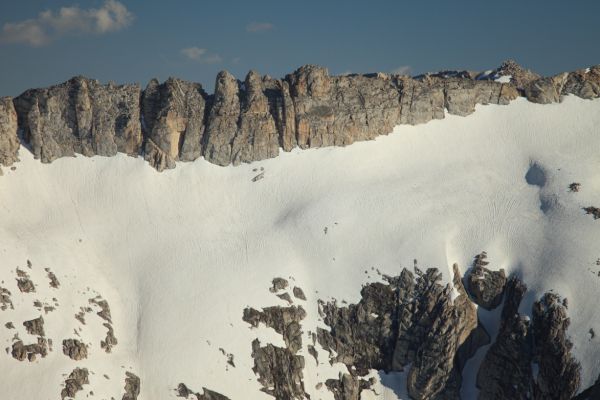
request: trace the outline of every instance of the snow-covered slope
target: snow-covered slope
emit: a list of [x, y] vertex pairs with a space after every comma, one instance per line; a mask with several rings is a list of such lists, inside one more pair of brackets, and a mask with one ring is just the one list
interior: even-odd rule
[[[6, 400], [56, 399], [66, 376], [76, 365], [90, 369], [90, 383], [75, 398], [85, 399], [91, 389], [97, 399], [121, 398], [126, 370], [141, 377], [141, 400], [174, 398], [177, 383], [184, 382], [197, 390], [204, 386], [235, 399], [267, 399], [252, 371], [251, 342], [255, 337], [278, 344], [283, 339], [268, 328], [251, 329], [242, 319], [243, 308], [288, 304], [268, 291], [272, 278], [282, 276], [305, 291], [308, 300], [294, 300], [308, 311], [302, 330], [310, 332], [323, 325], [317, 314], [317, 299], [358, 300], [361, 284], [381, 278], [370, 267], [392, 275], [417, 259], [420, 265], [439, 267], [450, 280], [452, 263], [458, 263], [464, 272], [475, 254], [487, 250], [491, 267], [520, 275], [530, 288], [522, 311], [529, 314], [532, 302], [551, 289], [568, 298], [574, 354], [583, 366], [582, 388], [591, 384], [600, 370], [599, 338], [590, 339], [590, 327], [600, 333], [600, 311], [595, 303], [599, 291], [600, 223], [582, 211], [582, 207], [600, 204], [600, 101], [567, 97], [560, 104], [538, 105], [519, 98], [508, 106], [481, 106], [469, 117], [451, 116], [419, 126], [399, 126], [391, 135], [341, 148], [295, 150], [272, 159], [236, 167], [221, 167], [199, 160], [158, 174], [141, 160], [121, 155], [111, 158], [64, 158], [44, 166], [23, 149], [17, 167], [0, 178], [0, 286], [10, 289], [15, 310], [0, 311], [0, 341], [8, 348], [16, 331], [26, 344], [36, 339], [25, 332], [22, 322], [44, 315], [46, 336], [53, 339], [55, 350], [33, 362], [19, 362], [8, 354], [0, 355], [0, 392]], [[73, 316], [98, 294], [109, 302], [117, 344], [109, 355], [99, 346], [106, 332], [99, 317], [88, 312], [84, 326]], [[312, 399], [333, 399], [331, 392], [315, 386], [346, 368], [339, 365], [329, 366], [324, 353], [317, 368], [311, 356], [306, 356], [305, 386]], [[77, 333], [90, 346], [88, 360], [74, 361], [62, 354], [61, 342]], [[15, 282], [17, 265], [37, 284], [36, 293], [20, 293]], [[378, 386], [378, 398], [393, 399], [402, 391]], [[49, 287], [45, 268], [50, 268], [62, 283], [58, 289]], [[34, 300], [58, 305], [46, 315], [33, 306]], [[473, 372], [462, 387], [466, 398], [475, 393]], [[571, 182], [582, 183], [579, 193], [567, 191]], [[221, 349], [234, 356], [235, 367], [229, 365]], [[466, 375], [478, 367], [475, 359], [467, 367]], [[389, 385], [400, 376], [383, 377]], [[3, 327], [12, 321], [17, 330]], [[264, 179], [252, 180], [264, 171]]]

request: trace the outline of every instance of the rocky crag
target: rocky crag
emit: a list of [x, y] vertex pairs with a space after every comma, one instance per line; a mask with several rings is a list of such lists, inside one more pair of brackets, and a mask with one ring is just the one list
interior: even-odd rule
[[[340, 374], [338, 379], [329, 379], [322, 383], [333, 395], [336, 400], [360, 400], [364, 390], [372, 390], [375, 380], [369, 376], [373, 370], [407, 372], [406, 388], [411, 400], [457, 400], [461, 398], [462, 371], [466, 363], [480, 347], [490, 343], [490, 337], [478, 319], [476, 303], [483, 298], [489, 309], [502, 308], [498, 335], [486, 351], [477, 376], [480, 400], [534, 399], [543, 400], [597, 399], [600, 382], [575, 397], [580, 387], [581, 367], [571, 354], [572, 344], [568, 337], [567, 301], [554, 293], [546, 293], [533, 304], [530, 317], [519, 313], [519, 307], [527, 289], [526, 285], [516, 276], [506, 278], [503, 273], [487, 269], [486, 252], [476, 256], [472, 267], [463, 278], [456, 264], [452, 283], [443, 284], [440, 271], [432, 267], [424, 271], [415, 266], [414, 271], [403, 268], [398, 276], [382, 276], [383, 280], [363, 285], [359, 303], [340, 306], [337, 301], [319, 302], [320, 316], [329, 329], [317, 328], [316, 341], [322, 350], [311, 352], [316, 361], [323, 351], [330, 364], [342, 363], [348, 371]], [[283, 335], [287, 348], [276, 348], [256, 354], [260, 346], [253, 342], [253, 352], [258, 378], [266, 387], [265, 391], [277, 399], [305, 399], [301, 384], [304, 362], [294, 364], [290, 358], [301, 345], [299, 321], [303, 320], [304, 312], [301, 308], [274, 306], [259, 311], [249, 308], [244, 311], [243, 319], [254, 327], [260, 324], [272, 327]], [[283, 289], [276, 278], [272, 290]], [[463, 286], [463, 281], [472, 283], [475, 277], [479, 284]]]
[[[380, 275], [378, 280], [363, 284], [360, 300], [355, 305], [334, 300], [309, 302], [311, 294], [279, 277], [273, 279], [269, 290], [281, 305], [282, 299], [289, 304], [258, 308], [248, 307], [240, 314], [251, 330], [268, 328], [281, 336], [283, 345], [247, 340], [253, 362], [252, 370], [263, 392], [278, 400], [302, 400], [310, 398], [305, 380], [307, 370], [316, 362], [317, 366], [329, 365], [341, 368], [338, 378], [317, 380], [316, 390], [330, 391], [335, 400], [360, 400], [366, 391], [373, 391], [378, 395], [373, 371], [405, 372], [408, 397], [415, 400], [460, 400], [464, 366], [482, 346], [489, 345], [479, 366], [476, 383], [480, 400], [596, 400], [600, 398], [600, 377], [595, 385], [580, 392], [581, 367], [572, 354], [573, 345], [569, 338], [568, 300], [551, 291], [534, 302], [528, 315], [522, 314], [521, 305], [528, 288], [519, 278], [489, 268], [486, 252], [481, 252], [463, 277], [458, 265], [454, 265], [450, 282], [444, 283], [441, 272], [437, 268], [419, 269], [416, 260], [413, 270], [402, 268], [397, 276]], [[72, 398], [82, 391], [92, 394], [95, 388], [88, 375], [101, 374], [85, 367], [89, 351], [101, 351], [110, 357], [110, 348], [118, 344], [112, 330], [111, 310], [108, 301], [98, 294], [92, 297], [85, 292], [86, 301], [77, 314], [68, 314], [72, 324], [86, 328], [73, 330], [74, 336], [62, 339], [62, 353], [79, 365], [68, 374], [60, 391], [61, 398]], [[46, 363], [45, 359], [52, 351], [52, 339], [45, 328], [46, 322], [64, 316], [50, 311], [31, 320], [7, 322], [3, 328], [15, 332], [11, 347], [6, 347], [6, 357], [25, 363]], [[34, 282], [43, 277], [56, 296], [52, 304], [58, 308], [62, 285], [48, 274], [49, 268], [36, 268], [28, 261], [28, 273], [15, 267], [13, 286], [18, 288], [20, 279], [28, 279], [31, 287], [40, 288]], [[229, 400], [226, 395], [204, 388], [199, 393], [182, 383], [173, 389], [177, 397], [192, 400]], [[502, 308], [498, 333], [492, 341], [478, 317], [478, 304], [491, 310]], [[32, 305], [14, 296], [36, 296], [36, 291], [24, 291], [18, 294], [0, 287], [0, 312]], [[127, 370], [121, 400], [136, 400], [140, 397], [142, 383], [139, 377]], [[81, 337], [90, 329], [86, 322], [97, 317], [108, 330], [106, 341], [88, 342]], [[323, 325], [305, 333], [303, 324], [308, 317], [315, 317], [317, 312]], [[15, 327], [21, 324], [30, 340], [21, 341]], [[220, 348], [231, 367], [235, 369], [234, 356]], [[40, 312], [45, 303], [35, 300], [32, 307]], [[65, 289], [73, 284], [64, 275]]]
[[544, 78], [508, 60], [495, 70], [482, 73], [467, 71], [449, 71], [412, 77], [385, 73], [357, 75], [330, 76], [326, 68], [312, 65], [303, 66], [282, 79], [276, 79], [251, 71], [242, 82], [224, 70], [217, 75], [214, 94], [208, 95], [199, 84], [172, 78], [163, 83], [152, 80], [143, 91], [139, 85], [101, 84], [97, 81], [79, 76], [59, 85], [41, 89], [30, 89], [14, 99], [0, 98], [0, 165], [9, 166], [16, 161], [20, 140], [43, 162], [48, 163], [58, 158], [77, 154], [111, 156], [119, 152], [134, 156], [142, 156], [157, 169], [174, 168], [177, 161], [192, 161], [201, 157], [212, 163], [224, 166], [276, 157], [281, 149], [341, 146], [387, 134], [398, 124], [418, 124], [445, 117], [446, 113], [464, 116], [474, 112], [476, 104], [506, 104], [520, 96], [536, 103], [559, 102], [562, 96], [571, 94], [587, 99], [600, 97], [600, 66]]
[[460, 272], [455, 264], [453, 285], [443, 285], [441, 273], [435, 267], [422, 271], [417, 268], [412, 272], [404, 268], [398, 277], [383, 276], [387, 283], [377, 282], [364, 286], [361, 293], [363, 299], [357, 304], [339, 308], [335, 302], [321, 303], [321, 311], [324, 321], [331, 330], [318, 329], [318, 340], [322, 347], [331, 354], [331, 362], [342, 362], [360, 383], [357, 387], [365, 386], [363, 377], [372, 369], [388, 371], [402, 371], [409, 367], [407, 385], [408, 392], [413, 399], [456, 399], [460, 397], [461, 371], [466, 361], [481, 346], [489, 343], [489, 336], [478, 324], [476, 307], [469, 299], [461, 280]]

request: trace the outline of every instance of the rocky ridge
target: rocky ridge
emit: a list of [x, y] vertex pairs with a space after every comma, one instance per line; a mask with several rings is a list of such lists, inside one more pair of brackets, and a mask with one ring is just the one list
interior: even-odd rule
[[279, 80], [250, 71], [242, 82], [224, 70], [217, 75], [214, 94], [207, 94], [200, 84], [169, 77], [163, 84], [153, 79], [142, 92], [139, 85], [102, 84], [98, 81], [79, 76], [59, 85], [41, 89], [31, 89], [13, 99], [0, 98], [0, 165], [8, 166], [17, 161], [20, 131], [22, 143], [32, 150], [35, 157], [46, 163], [74, 154], [112, 156], [119, 152], [134, 156], [141, 155], [158, 170], [175, 167], [177, 161], [192, 161], [201, 157], [212, 163], [224, 166], [276, 157], [281, 149], [341, 146], [387, 134], [398, 124], [418, 124], [445, 117], [445, 112], [463, 116], [474, 112], [476, 104], [506, 104], [520, 96], [537, 103], [559, 102], [562, 96], [571, 94], [587, 99], [600, 97], [600, 66], [542, 78], [509, 60], [496, 70], [479, 73], [464, 71], [450, 71], [413, 77], [382, 73], [358, 75], [330, 76], [326, 68], [308, 64]]
[[[478, 323], [476, 307], [469, 299], [462, 283], [458, 266], [454, 265], [454, 283], [446, 285], [441, 284], [441, 274], [435, 267], [422, 271], [415, 266], [414, 273], [404, 268], [397, 277], [383, 276], [387, 283], [376, 282], [364, 286], [361, 292], [362, 300], [357, 304], [339, 308], [335, 302], [321, 303], [321, 310], [324, 321], [332, 330], [318, 329], [318, 340], [322, 347], [330, 353], [330, 362], [343, 362], [357, 382], [350, 384], [349, 377], [342, 376], [338, 384], [329, 382], [328, 387], [367, 387], [364, 378], [371, 369], [382, 370], [386, 372], [408, 370], [407, 390], [412, 399], [458, 399], [460, 394], [461, 371], [466, 361], [481, 346], [489, 343], [489, 336]], [[359, 398], [355, 397], [340, 397], [340, 399]]]
[[[361, 291], [361, 299], [357, 304], [341, 305], [335, 300], [319, 302], [319, 314], [329, 329], [318, 328], [315, 336], [319, 346], [328, 354], [329, 364], [344, 364], [347, 372], [341, 372], [338, 379], [327, 379], [324, 384], [337, 400], [360, 400], [364, 390], [372, 390], [376, 382], [370, 374], [375, 370], [390, 372], [407, 372], [407, 392], [412, 400], [457, 400], [461, 398], [462, 370], [466, 363], [481, 347], [490, 343], [490, 337], [478, 319], [476, 299], [498, 299], [496, 306], [503, 304], [498, 335], [486, 352], [477, 374], [478, 399], [546, 399], [550, 400], [595, 399], [598, 383], [575, 397], [580, 385], [581, 369], [571, 352], [573, 346], [568, 336], [567, 300], [553, 293], [546, 293], [532, 305], [531, 318], [518, 311], [527, 288], [520, 279], [487, 269], [486, 252], [476, 256], [473, 264], [478, 284], [473, 292], [463, 285], [473, 274], [473, 269], [462, 277], [458, 266], [454, 265], [452, 283], [443, 284], [440, 271], [433, 267], [423, 271], [415, 265], [414, 272], [404, 268], [398, 276], [382, 276], [382, 281], [365, 284]], [[247, 307], [242, 318], [253, 327], [263, 324], [273, 328], [283, 336], [286, 348], [271, 346], [261, 347], [257, 340], [253, 344], [254, 370], [267, 393], [278, 399], [303, 399], [302, 372], [304, 360], [297, 366], [293, 356], [302, 344], [299, 323], [306, 315], [302, 308], [275, 306], [257, 310]], [[284, 290], [288, 282], [275, 278], [271, 291]], [[314, 352], [313, 357], [319, 362], [315, 346], [311, 346]]]

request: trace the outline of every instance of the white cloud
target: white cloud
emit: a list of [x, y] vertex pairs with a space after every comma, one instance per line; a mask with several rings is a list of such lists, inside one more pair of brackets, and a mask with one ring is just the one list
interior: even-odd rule
[[216, 54], [211, 54], [204, 57], [200, 60], [200, 61], [204, 63], [211, 64], [218, 63], [222, 62], [222, 59], [220, 55]]
[[200, 60], [201, 57], [205, 54], [207, 50], [202, 48], [194, 47], [188, 47], [190, 48], [185, 48], [181, 50], [181, 53], [186, 57], [193, 60]]
[[268, 31], [274, 29], [274, 25], [272, 23], [266, 22], [252, 22], [246, 26], [246, 31], [249, 32], [256, 33], [254, 32], [259, 32]]
[[404, 75], [409, 75], [412, 73], [412, 69], [411, 66], [407, 65], [403, 65], [405, 66], [401, 66], [392, 70], [391, 73], [395, 74]]
[[27, 20], [19, 22], [5, 23], [0, 32], [0, 43], [10, 43], [25, 44], [36, 47], [44, 45], [59, 37], [71, 34], [101, 34], [118, 31], [130, 25], [134, 18], [133, 14], [121, 3], [115, 0], [106, 0], [100, 9], [82, 9], [77, 6], [63, 7], [56, 11], [47, 10], [38, 14], [37, 18]]
[[195, 47], [184, 48], [180, 51], [182, 55], [191, 60], [196, 61], [207, 64], [213, 64], [222, 62], [222, 58], [217, 54], [209, 54], [207, 49], [197, 47], [193, 46]]

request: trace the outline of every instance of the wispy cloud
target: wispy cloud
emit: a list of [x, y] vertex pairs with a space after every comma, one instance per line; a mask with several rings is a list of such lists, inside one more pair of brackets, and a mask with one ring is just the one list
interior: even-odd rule
[[268, 31], [274, 29], [274, 25], [272, 23], [266, 22], [252, 22], [246, 26], [246, 31], [252, 33]]
[[193, 46], [193, 47], [184, 48], [180, 50], [181, 54], [185, 57], [191, 60], [206, 64], [213, 64], [222, 62], [222, 57], [217, 54], [212, 54], [207, 51], [207, 49]]
[[36, 47], [45, 45], [60, 37], [71, 34], [103, 34], [118, 31], [125, 28], [131, 24], [134, 18], [133, 14], [121, 2], [114, 0], [106, 0], [100, 8], [81, 9], [77, 6], [63, 7], [56, 11], [47, 10], [39, 13], [37, 17], [18, 22], [9, 22], [4, 24], [0, 32], [0, 43], [7, 43], [24, 44]]
[[409, 75], [412, 73], [412, 69], [411, 66], [407, 65], [403, 65], [405, 66], [401, 66], [392, 70], [391, 73], [395, 74], [404, 75]]

